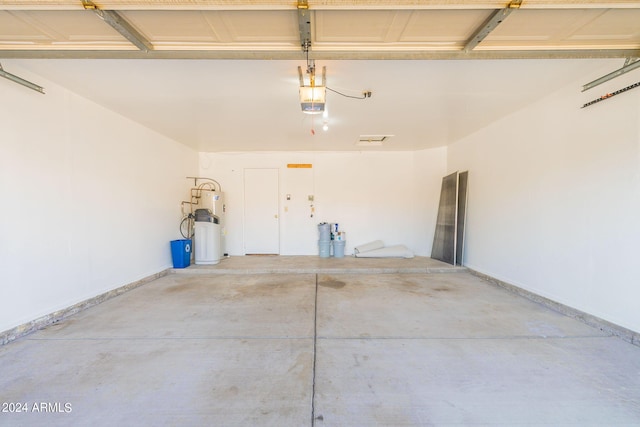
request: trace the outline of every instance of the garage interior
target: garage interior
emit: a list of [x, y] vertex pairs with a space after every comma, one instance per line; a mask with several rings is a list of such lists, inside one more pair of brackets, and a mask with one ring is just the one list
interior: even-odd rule
[[[497, 425], [640, 425], [640, 292], [636, 273], [640, 206], [640, 6], [632, 1], [358, 1], [127, 1], [5, 0], [0, 3], [1, 182], [2, 195], [0, 317], [0, 425]], [[173, 268], [169, 241], [181, 238], [180, 228], [193, 177], [207, 177], [219, 183], [225, 198], [224, 253], [217, 265]], [[457, 171], [468, 172], [464, 253], [459, 267], [431, 259], [442, 179]], [[318, 257], [318, 223], [338, 223], [346, 233], [345, 258]], [[376, 240], [408, 246], [415, 258], [352, 258], [357, 246]], [[323, 113], [304, 114], [299, 91], [313, 73], [327, 93]], [[264, 213], [270, 222], [250, 228], [254, 213]]]

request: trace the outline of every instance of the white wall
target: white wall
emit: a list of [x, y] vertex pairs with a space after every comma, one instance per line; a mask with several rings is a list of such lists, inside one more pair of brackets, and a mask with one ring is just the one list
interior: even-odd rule
[[[640, 331], [640, 290], [638, 275], [640, 233], [640, 89], [635, 89], [587, 108], [579, 108], [586, 102], [639, 80], [637, 73], [580, 94], [580, 86], [590, 80], [576, 82], [450, 146], [448, 153], [448, 171], [469, 169], [469, 191], [466, 266], [635, 331]], [[612, 70], [602, 69], [593, 71], [594, 79]]]
[[180, 202], [187, 197], [189, 182], [184, 178], [197, 172], [197, 153], [24, 70], [13, 67], [12, 72], [45, 86], [47, 94], [43, 95], [0, 78], [2, 101], [0, 119], [0, 198], [2, 202], [0, 225], [0, 331], [6, 330], [99, 294], [171, 267], [170, 240], [179, 238]]
[[[318, 255], [318, 237], [317, 226], [320, 222], [339, 223], [340, 229], [346, 232], [345, 254], [352, 254], [355, 246], [379, 239], [388, 245], [405, 244], [418, 255], [430, 255], [436, 216], [440, 183], [446, 165], [446, 148], [413, 152], [330, 152], [228, 153], [200, 153], [200, 176], [216, 179], [222, 186], [227, 203], [227, 252], [231, 255], [244, 255], [243, 236], [243, 172], [245, 168], [279, 168], [280, 186], [280, 254], [285, 255]], [[312, 169], [287, 169], [288, 163], [311, 163]], [[308, 195], [314, 195], [315, 214], [312, 219]], [[291, 194], [291, 200], [286, 200], [286, 194]]]
[[[278, 168], [280, 176], [280, 253], [284, 255], [317, 255], [317, 223], [338, 221], [347, 234], [347, 255], [356, 245], [380, 238], [388, 244], [404, 243], [418, 255], [430, 256], [442, 176], [456, 170], [470, 170], [466, 264], [474, 269], [636, 331], [640, 331], [640, 290], [637, 285], [640, 203], [640, 89], [633, 90], [585, 109], [578, 108], [585, 102], [637, 80], [637, 75], [629, 75], [581, 95], [580, 80], [446, 148], [409, 152], [200, 153], [199, 175], [219, 180], [227, 198], [227, 251], [232, 255], [243, 255], [243, 168]], [[2, 98], [0, 121], [0, 332], [170, 267], [169, 240], [179, 238], [180, 201], [185, 199], [190, 182], [183, 178], [199, 169], [197, 153], [21, 69], [11, 70], [46, 86], [46, 96], [0, 79]], [[287, 163], [313, 163], [313, 169], [287, 169]], [[311, 218], [307, 195], [314, 194], [315, 216]], [[594, 70], [593, 79], [611, 70]]]

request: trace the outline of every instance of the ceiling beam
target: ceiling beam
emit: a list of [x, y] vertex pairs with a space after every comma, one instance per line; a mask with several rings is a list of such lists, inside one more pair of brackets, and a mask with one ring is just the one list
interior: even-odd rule
[[307, 52], [311, 47], [311, 23], [309, 7], [307, 0], [298, 0], [297, 6], [300, 42], [303, 51]]
[[13, 82], [38, 92], [45, 94], [44, 88], [36, 84], [15, 75], [4, 70], [0, 63], [0, 76]]
[[[515, 50], [511, 51], [499, 50], [479, 50], [466, 53], [460, 50], [439, 51], [363, 51], [359, 50], [347, 51], [342, 50], [336, 51], [314, 50], [314, 59], [319, 60], [468, 60], [495, 59], [595, 59], [640, 57], [640, 50], [619, 49], [613, 50], [593, 49], [591, 50]], [[158, 59], [216, 59], [239, 60], [300, 60], [305, 58], [304, 52], [297, 50], [202, 50], [198, 51], [190, 50], [155, 50], [147, 52], [128, 50], [111, 51], [101, 50], [0, 50], [0, 59]]]
[[82, 0], [83, 7], [87, 10], [93, 10], [103, 21], [109, 25], [139, 49], [145, 53], [149, 51], [153, 50], [153, 45], [139, 32], [121, 16], [118, 12], [111, 10], [104, 10], [100, 9], [90, 0]]
[[492, 13], [489, 17], [474, 33], [468, 40], [463, 49], [464, 52], [469, 52], [475, 48], [479, 44], [497, 27], [511, 14], [513, 10], [520, 8], [522, 0], [512, 0], [506, 8], [500, 9]]
[[[196, 0], [102, 0], [99, 2], [101, 10], [290, 10], [296, 7], [296, 3], [289, 0]], [[416, 10], [439, 9], [500, 9], [504, 7], [505, 0], [360, 0], [356, 2], [346, 2], [342, 0], [310, 0], [313, 10], [368, 10], [411, 9]], [[603, 9], [620, 8], [638, 8], [638, 0], [527, 0], [523, 6], [529, 9], [574, 9], [597, 8]], [[0, 0], [0, 10], [77, 10], [82, 7], [78, 0]]]
[[147, 52], [153, 50], [153, 45], [140, 33], [115, 11], [105, 11], [97, 9], [96, 10], [97, 15], [129, 41], [142, 51]]
[[583, 92], [601, 84], [620, 76], [628, 72], [640, 67], [640, 59], [636, 58], [627, 58], [623, 67], [597, 79], [584, 85], [583, 84], [582, 92]]

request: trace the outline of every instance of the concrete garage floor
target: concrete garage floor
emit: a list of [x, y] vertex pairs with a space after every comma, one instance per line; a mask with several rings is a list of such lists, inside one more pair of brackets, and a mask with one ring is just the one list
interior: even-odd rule
[[490, 284], [464, 271], [424, 258], [404, 260], [321, 259], [314, 257], [233, 257], [211, 267], [193, 266], [149, 283], [0, 348], [0, 425], [5, 426], [165, 426], [433, 426], [493, 425], [508, 426], [640, 426], [640, 348]]

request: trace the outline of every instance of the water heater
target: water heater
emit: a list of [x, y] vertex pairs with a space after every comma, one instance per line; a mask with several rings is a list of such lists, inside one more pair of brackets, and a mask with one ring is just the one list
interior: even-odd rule
[[220, 248], [221, 254], [225, 255], [227, 254], [225, 242], [226, 232], [225, 210], [226, 210], [224, 198], [224, 193], [220, 191], [206, 190], [204, 189], [199, 192], [200, 196], [198, 203], [197, 208], [207, 209], [212, 212], [213, 215], [217, 217], [220, 229]]

